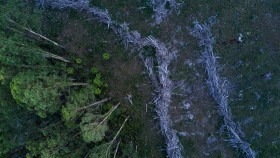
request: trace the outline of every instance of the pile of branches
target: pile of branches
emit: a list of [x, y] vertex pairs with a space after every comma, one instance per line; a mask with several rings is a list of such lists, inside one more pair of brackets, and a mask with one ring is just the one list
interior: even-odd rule
[[235, 123], [233, 120], [231, 110], [228, 104], [228, 88], [226, 79], [220, 78], [217, 69], [217, 65], [216, 58], [213, 53], [213, 46], [215, 41], [211, 33], [211, 27], [215, 22], [214, 18], [210, 18], [208, 23], [200, 24], [196, 21], [194, 23], [194, 27], [191, 31], [191, 35], [199, 39], [199, 46], [204, 48], [203, 56], [208, 76], [207, 84], [209, 85], [210, 91], [212, 95], [218, 104], [219, 106], [219, 114], [223, 117], [224, 123], [224, 128], [229, 138], [228, 141], [231, 146], [237, 149], [243, 153], [245, 157], [252, 158], [256, 158], [256, 152], [251, 148], [249, 143], [243, 140], [244, 134], [241, 130], [240, 125]]
[[[153, 10], [155, 13], [154, 17], [155, 19], [155, 23], [157, 24], [161, 23], [166, 16], [167, 16], [170, 11], [172, 12], [174, 11], [178, 13], [180, 9], [182, 4], [180, 3], [178, 3], [174, 0], [149, 0], [148, 5], [153, 8]], [[168, 5], [171, 8], [167, 8]]]
[[[158, 94], [155, 100], [156, 110], [160, 120], [161, 129], [163, 133], [166, 138], [167, 149], [168, 157], [173, 158], [180, 158], [184, 157], [181, 154], [182, 147], [177, 136], [177, 132], [171, 128], [171, 120], [168, 111], [171, 100], [172, 90], [174, 87], [172, 82], [169, 78], [169, 65], [172, 60], [176, 57], [176, 51], [170, 52], [167, 49], [165, 45], [151, 36], [149, 36], [143, 40], [143, 46], [150, 46], [155, 48], [156, 54], [155, 52], [156, 59], [148, 58], [145, 59], [142, 55], [140, 56], [144, 61], [146, 67], [152, 80], [154, 85], [156, 86], [156, 90]], [[154, 64], [155, 61], [158, 65], [155, 71]], [[155, 73], [156, 70], [157, 76]]]
[[[103, 10], [96, 7], [91, 7], [88, 0], [38, 0], [37, 3], [41, 6], [50, 6], [57, 9], [71, 8], [77, 10], [87, 13], [91, 14], [99, 20], [100, 22], [105, 24], [117, 34], [123, 41], [126, 47], [130, 47], [134, 51], [140, 51], [139, 55], [144, 62], [152, 81], [156, 88], [157, 96], [155, 100], [156, 109], [160, 122], [161, 130], [166, 139], [167, 151], [168, 157], [173, 158], [180, 158], [184, 157], [181, 154], [182, 147], [177, 136], [177, 132], [172, 129], [171, 121], [170, 117], [168, 113], [168, 108], [170, 104], [171, 100], [171, 95], [173, 87], [173, 83], [169, 78], [169, 71], [168, 67], [171, 61], [176, 55], [175, 51], [173, 52], [169, 52], [165, 45], [151, 36], [147, 37], [141, 37], [140, 33], [136, 31], [129, 31], [128, 24], [124, 23], [120, 23], [112, 20], [107, 10]], [[155, 53], [156, 59], [148, 57], [144, 57], [143, 53], [146, 51], [142, 47], [152, 47], [155, 49]], [[154, 62], [157, 62], [157, 68], [154, 67]]]

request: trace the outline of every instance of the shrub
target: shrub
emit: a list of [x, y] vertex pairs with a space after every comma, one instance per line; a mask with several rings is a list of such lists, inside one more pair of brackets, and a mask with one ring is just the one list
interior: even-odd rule
[[110, 58], [110, 54], [108, 53], [103, 53], [102, 56], [104, 60], [109, 60]]

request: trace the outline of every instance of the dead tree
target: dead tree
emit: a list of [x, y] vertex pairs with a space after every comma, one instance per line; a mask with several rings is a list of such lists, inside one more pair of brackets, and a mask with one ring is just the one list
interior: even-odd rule
[[224, 128], [229, 138], [228, 141], [231, 146], [237, 149], [243, 153], [245, 157], [252, 158], [256, 158], [256, 152], [251, 148], [249, 143], [243, 140], [243, 134], [239, 125], [234, 122], [232, 116], [231, 110], [228, 104], [228, 93], [227, 80], [223, 78], [220, 78], [218, 73], [217, 66], [217, 62], [213, 52], [214, 38], [211, 33], [211, 27], [214, 23], [213, 18], [210, 18], [209, 23], [199, 24], [196, 20], [194, 23], [194, 28], [192, 29], [190, 34], [195, 37], [198, 38], [200, 47], [203, 47], [204, 51], [202, 54], [205, 63], [205, 67], [207, 71], [208, 77], [207, 83], [210, 89], [210, 93], [219, 105], [219, 113], [223, 118], [224, 124]]
[[[17, 23], [13, 20], [9, 18], [8, 17], [8, 21], [13, 24], [17, 27], [26, 32], [30, 34], [35, 37], [37, 37], [44, 40], [45, 41], [46, 41], [54, 45], [59, 47], [63, 48], [65, 48], [56, 42], [48, 38], [47, 37], [40, 34], [34, 31], [29, 28], [24, 27]], [[20, 32], [19, 30], [18, 32]]]
[[[140, 51], [139, 55], [143, 61], [148, 71], [152, 81], [156, 88], [157, 95], [155, 101], [156, 109], [160, 122], [161, 130], [166, 139], [167, 151], [168, 157], [173, 158], [180, 158], [184, 157], [181, 154], [182, 147], [177, 136], [177, 132], [172, 128], [171, 121], [170, 117], [168, 113], [168, 108], [170, 104], [173, 85], [172, 81], [169, 78], [169, 65], [171, 61], [175, 56], [175, 52], [169, 52], [165, 45], [151, 36], [143, 38], [139, 32], [135, 31], [130, 31], [127, 23], [120, 23], [112, 20], [107, 10], [102, 10], [96, 7], [90, 7], [88, 0], [38, 0], [38, 5], [47, 5], [59, 9], [70, 8], [88, 13], [97, 18], [101, 22], [114, 31], [116, 35], [120, 37], [123, 41], [126, 47], [126, 48], [130, 48], [134, 51]], [[144, 46], [155, 48], [156, 54], [156, 59], [150, 58], [145, 58], [142, 53], [144, 52]], [[153, 62], [157, 62], [157, 66], [155, 69]]]
[[168, 13], [172, 12], [176, 12], [179, 13], [182, 4], [178, 3], [174, 0], [149, 0], [148, 5], [152, 8], [155, 13], [153, 16], [156, 24], [160, 24], [168, 14]]
[[181, 154], [182, 147], [177, 136], [177, 132], [172, 128], [171, 121], [170, 117], [168, 113], [168, 108], [170, 104], [171, 100], [171, 96], [173, 87], [174, 87], [172, 82], [169, 78], [169, 68], [170, 63], [176, 56], [176, 52], [169, 52], [164, 44], [157, 40], [151, 36], [149, 36], [143, 40], [143, 46], [149, 46], [154, 47], [156, 51], [156, 61], [158, 65], [157, 68], [157, 76], [155, 73], [153, 64], [151, 63], [152, 59], [148, 59], [144, 60], [147, 69], [152, 80], [156, 86], [156, 90], [158, 94], [155, 100], [156, 107], [156, 111], [159, 117], [161, 129], [163, 133], [166, 138], [167, 149], [168, 157], [173, 158], [180, 158], [184, 157]]

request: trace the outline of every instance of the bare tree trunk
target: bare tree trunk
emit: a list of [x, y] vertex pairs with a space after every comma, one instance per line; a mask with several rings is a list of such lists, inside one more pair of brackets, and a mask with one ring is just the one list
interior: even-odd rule
[[25, 31], [26, 31], [31, 34], [44, 40], [54, 45], [59, 47], [64, 48], [64, 47], [60, 45], [56, 42], [40, 34], [35, 32], [32, 30], [22, 26], [21, 25], [17, 23], [13, 20], [9, 18], [8, 17], [8, 21], [20, 28]]
[[117, 144], [117, 146], [115, 150], [113, 158], [116, 158], [119, 146], [121, 141], [120, 140]]
[[88, 86], [90, 84], [86, 83], [80, 83], [76, 82], [78, 83], [70, 83], [66, 85], [68, 86]]
[[[177, 132], [173, 129], [170, 117], [168, 113], [171, 100], [171, 96], [173, 87], [173, 83], [169, 78], [169, 65], [171, 61], [176, 55], [176, 51], [169, 52], [165, 45], [151, 36], [147, 37], [141, 37], [140, 33], [136, 31], [130, 31], [127, 23], [119, 23], [112, 20], [107, 10], [103, 10], [96, 7], [90, 7], [88, 0], [77, 0], [79, 1], [71, 0], [38, 0], [39, 5], [48, 5], [54, 8], [62, 9], [66, 8], [70, 8], [92, 14], [94, 16], [101, 22], [105, 24], [115, 32], [123, 41], [126, 48], [131, 47], [135, 51], [140, 51], [139, 55], [143, 61], [148, 71], [152, 81], [156, 88], [157, 95], [155, 100], [156, 110], [159, 117], [161, 130], [166, 139], [167, 151], [168, 157], [173, 158], [180, 158], [184, 157], [181, 154], [182, 147], [177, 136]], [[144, 51], [143, 46], [153, 47], [156, 51], [156, 59], [148, 58], [144, 58], [142, 54]], [[153, 61], [157, 62], [158, 66], [156, 69], [154, 66]], [[157, 69], [157, 75], [153, 70]]]
[[72, 63], [72, 62], [68, 60], [63, 57], [57, 55], [44, 51], [40, 50], [40, 53], [41, 51], [43, 55], [48, 58], [52, 58], [68, 63]]
[[[174, 0], [149, 0], [148, 5], [153, 8], [153, 10], [155, 13], [153, 17], [154, 17], [155, 21], [156, 24], [160, 24], [168, 14], [169, 12], [176, 11], [178, 14], [180, 11], [180, 10], [182, 3], [178, 3]], [[170, 8], [167, 8], [168, 4]]]
[[111, 142], [109, 143], [112, 144], [113, 144], [117, 138], [119, 134], [128, 120], [130, 117], [129, 115], [124, 121], [123, 123], [116, 134], [115, 135]]
[[[24, 47], [37, 50], [39, 53], [44, 54], [42, 55], [48, 58], [52, 58], [68, 63], [72, 63], [72, 62], [68, 60], [63, 57], [59, 56], [55, 54], [52, 54], [52, 53], [41, 50], [42, 49], [32, 48], [31, 46], [21, 43], [20, 43], [13, 41], [8, 41], [15, 44], [20, 47]], [[7, 40], [6, 38], [2, 37], [0, 37], [2, 40]], [[20, 33], [22, 33], [21, 31]]]
[[111, 99], [112, 98], [108, 98], [104, 99], [100, 101], [98, 101], [89, 105], [82, 107], [76, 110], [76, 111], [80, 111], [91, 107], [97, 105], [99, 105]]
[[199, 45], [204, 48], [204, 52], [202, 54], [204, 58], [205, 62], [205, 66], [207, 71], [208, 76], [208, 80], [207, 82], [209, 86], [211, 94], [219, 105], [219, 113], [223, 118], [224, 122], [224, 126], [227, 132], [226, 132], [229, 137], [228, 141], [232, 147], [239, 149], [246, 157], [251, 158], [256, 158], [256, 152], [251, 148], [249, 143], [243, 140], [242, 136], [242, 132], [240, 126], [233, 121], [231, 110], [228, 104], [228, 94], [227, 79], [221, 79], [218, 74], [216, 58], [213, 51], [214, 39], [211, 33], [211, 27], [214, 23], [213, 17], [209, 19], [209, 24], [205, 23], [201, 25], [196, 20], [194, 23], [195, 25], [190, 34], [199, 39]]

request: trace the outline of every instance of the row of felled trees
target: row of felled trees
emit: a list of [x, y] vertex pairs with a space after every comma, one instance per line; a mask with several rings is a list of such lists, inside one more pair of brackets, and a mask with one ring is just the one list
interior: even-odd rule
[[[132, 52], [136, 50], [140, 57], [143, 61], [149, 73], [149, 75], [156, 89], [157, 94], [154, 102], [156, 107], [156, 111], [159, 117], [161, 130], [166, 140], [167, 152], [168, 157], [177, 158], [182, 158], [181, 152], [182, 148], [178, 138], [176, 134], [176, 131], [172, 128], [171, 121], [168, 111], [171, 100], [171, 95], [173, 87], [172, 81], [170, 80], [169, 65], [172, 59], [176, 58], [176, 51], [169, 51], [165, 44], [151, 36], [146, 37], [142, 37], [138, 31], [130, 31], [127, 23], [121, 23], [113, 20], [107, 10], [104, 10], [90, 5], [90, 1], [88, 0], [75, 1], [71, 0], [42, 0], [38, 1], [38, 5], [44, 7], [51, 7], [57, 9], [65, 9], [70, 8], [81, 12], [82, 11], [91, 15], [104, 24], [106, 24], [117, 36], [121, 38], [126, 48], [131, 48]], [[151, 57], [145, 57], [145, 48], [150, 48], [155, 49], [153, 53], [155, 58]]]
[[[44, 45], [51, 47], [60, 47], [50, 40], [40, 34], [40, 27], [41, 14], [32, 8], [33, 3], [17, 0], [0, 2], [0, 79], [1, 83], [0, 88], [0, 118], [1, 122], [0, 129], [0, 157], [21, 157], [25, 155], [28, 157], [42, 157], [46, 158], [59, 157], [81, 157], [85, 156], [92, 157], [111, 157], [111, 151], [116, 140], [127, 119], [125, 119], [122, 125], [115, 132], [110, 129], [108, 124], [111, 114], [117, 109], [118, 104], [114, 106], [107, 103], [109, 99], [104, 99], [105, 94], [103, 94], [104, 84], [101, 80], [101, 74], [95, 70], [85, 75], [82, 80], [75, 73], [79, 67], [75, 66], [76, 64], [54, 53], [50, 52]], [[105, 103], [107, 108], [102, 108]]]

